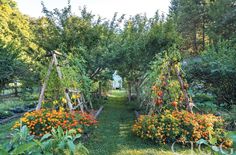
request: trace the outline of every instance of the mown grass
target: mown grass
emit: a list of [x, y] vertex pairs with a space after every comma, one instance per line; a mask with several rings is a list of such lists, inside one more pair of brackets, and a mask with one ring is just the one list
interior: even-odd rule
[[[139, 138], [132, 134], [131, 130], [135, 117], [133, 109], [134, 109], [133, 105], [127, 103], [124, 97], [124, 91], [113, 91], [109, 98], [108, 104], [104, 105], [104, 111], [100, 114], [98, 127], [95, 130], [89, 140], [85, 145], [89, 150], [91, 155], [159, 155], [157, 154], [164, 155], [172, 155], [173, 153], [168, 145], [159, 145], [145, 141]], [[192, 152], [188, 149], [181, 149], [181, 154], [189, 154]]]

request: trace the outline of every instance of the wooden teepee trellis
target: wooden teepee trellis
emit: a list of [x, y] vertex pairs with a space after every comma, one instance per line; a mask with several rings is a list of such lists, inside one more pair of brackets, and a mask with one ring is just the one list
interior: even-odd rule
[[[51, 72], [53, 68], [54, 65], [56, 68], [57, 73], [60, 80], [63, 80], [62, 73], [60, 67], [58, 63], [57, 56], [61, 56], [63, 55], [59, 52], [54, 50], [55, 51], [50, 52], [49, 56], [53, 57], [52, 58], [50, 63], [49, 66], [44, 82], [42, 86], [42, 87], [39, 98], [37, 108], [36, 106], [36, 110], [40, 110], [42, 106], [42, 102], [44, 98], [44, 94], [46, 89], [47, 83], [49, 79]], [[78, 90], [74, 90], [66, 88], [65, 89], [64, 94], [70, 111], [72, 111], [78, 107], [80, 107], [81, 111], [84, 112], [84, 105], [87, 110], [87, 106], [85, 104], [85, 100], [83, 95], [81, 93], [81, 99], [82, 100], [78, 99], [77, 100], [78, 105], [77, 106], [73, 108], [69, 94], [70, 93], [75, 93], [77, 94], [81, 92]]]

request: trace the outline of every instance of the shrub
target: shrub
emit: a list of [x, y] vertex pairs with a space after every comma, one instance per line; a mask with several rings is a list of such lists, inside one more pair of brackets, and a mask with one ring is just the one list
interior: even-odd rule
[[[219, 144], [226, 140], [225, 138], [225, 132], [223, 126], [223, 119], [220, 118], [211, 114], [206, 114], [202, 115], [198, 114], [194, 114], [186, 111], [180, 111], [182, 112], [174, 111], [172, 112], [168, 110], [164, 110], [166, 111], [161, 114], [149, 115], [141, 115], [135, 123], [132, 130], [138, 136], [144, 139], [150, 139], [156, 142], [161, 143], [172, 143], [176, 141], [184, 143], [191, 141], [196, 142], [202, 138], [209, 141], [212, 137], [216, 138], [218, 144]], [[229, 146], [232, 144], [230, 143], [227, 145]]]
[[193, 58], [189, 60], [188, 61], [184, 68], [185, 71], [189, 82], [193, 82], [200, 81], [204, 84], [202, 89], [204, 89], [212, 93], [216, 96], [217, 96], [218, 105], [222, 103], [222, 102], [227, 103], [226, 107], [230, 109], [233, 104], [234, 106], [234, 104], [236, 100], [236, 92], [235, 94], [236, 88], [236, 80], [235, 82], [234, 78], [236, 75], [236, 60], [235, 62], [236, 54], [236, 48], [231, 46], [228, 42], [221, 42], [215, 47], [209, 47], [201, 56], [197, 58]]
[[37, 136], [42, 136], [47, 133], [49, 133], [52, 129], [53, 128], [57, 128], [59, 125], [65, 131], [67, 130], [74, 129], [79, 133], [85, 133], [89, 131], [97, 122], [93, 116], [89, 114], [85, 113], [80, 113], [82, 112], [76, 111], [72, 112], [72, 113], [60, 110], [59, 111], [46, 109], [40, 109], [42, 110], [25, 113], [23, 117], [22, 117], [18, 123], [17, 121], [13, 128], [17, 128], [21, 126], [21, 125], [25, 125], [29, 128], [30, 132], [30, 134]]
[[5, 118], [13, 116], [13, 113], [9, 111], [0, 111], [0, 119], [5, 119]]

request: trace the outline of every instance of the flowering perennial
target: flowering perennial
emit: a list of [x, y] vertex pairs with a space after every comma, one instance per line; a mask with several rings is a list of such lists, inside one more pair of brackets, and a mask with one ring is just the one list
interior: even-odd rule
[[195, 114], [185, 111], [177, 112], [179, 111], [173, 111], [165, 110], [165, 112], [161, 114], [147, 115], [141, 115], [135, 123], [132, 129], [135, 134], [140, 137], [144, 139], [150, 139], [156, 142], [165, 144], [166, 143], [172, 143], [176, 141], [183, 143], [190, 141], [196, 142], [202, 138], [209, 141], [211, 137], [217, 137], [217, 143], [219, 144], [225, 141], [224, 146], [229, 147], [233, 143], [225, 139], [225, 132], [223, 126], [223, 119], [212, 114], [205, 114], [203, 115], [199, 114]]
[[82, 133], [86, 132], [96, 125], [97, 121], [95, 119], [92, 115], [86, 113], [82, 113], [78, 111], [76, 111], [72, 112], [72, 113], [60, 110], [59, 111], [47, 109], [42, 109], [38, 111], [29, 112], [25, 113], [23, 117], [21, 118], [19, 122], [16, 122], [13, 128], [17, 128], [21, 126], [21, 125], [25, 125], [29, 128], [30, 132], [30, 134], [37, 136], [42, 136], [45, 134], [50, 132], [52, 128], [56, 128], [59, 126], [65, 131], [67, 130], [74, 129], [78, 132], [76, 133]]

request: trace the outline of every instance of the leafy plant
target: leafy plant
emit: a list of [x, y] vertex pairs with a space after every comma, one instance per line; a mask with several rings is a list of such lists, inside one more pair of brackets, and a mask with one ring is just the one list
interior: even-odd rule
[[3, 148], [3, 147], [0, 149], [1, 153], [6, 154], [18, 154], [16, 155], [25, 154], [31, 154], [31, 153], [33, 149], [36, 145], [37, 144], [33, 142], [34, 136], [30, 135], [27, 126], [23, 126], [19, 129], [15, 129], [14, 133], [12, 134], [12, 138], [9, 144], [8, 144], [6, 149]]
[[9, 111], [1, 110], [0, 111], [0, 119], [3, 119], [8, 117], [13, 116], [13, 113]]
[[[226, 41], [224, 42], [219, 43], [214, 47], [209, 47], [200, 57], [196, 58], [192, 58], [187, 64], [184, 69], [187, 74], [187, 79], [191, 82], [201, 81], [202, 85], [202, 90], [206, 90], [215, 96], [217, 96], [216, 101], [217, 99], [217, 104], [220, 105], [221, 103], [225, 103], [225, 108], [230, 108], [235, 103], [236, 99], [235, 91], [236, 91], [235, 84], [236, 86], [235, 80], [231, 80], [236, 76], [236, 70], [235, 72], [236, 65], [235, 60], [236, 56], [235, 47], [234, 47], [227, 42]], [[208, 92], [203, 92], [206, 93]]]
[[63, 131], [64, 130], [60, 127], [56, 128], [58, 129], [52, 129], [51, 133], [48, 133], [43, 136], [42, 136], [40, 140], [36, 139], [34, 135], [30, 135], [29, 131], [27, 127], [28, 126], [23, 126], [19, 129], [15, 129], [15, 131], [10, 142], [7, 146], [6, 148], [0, 145], [0, 154], [3, 155], [33, 155], [38, 154], [36, 155], [47, 154], [60, 154], [64, 155], [71, 154], [69, 155], [80, 154], [88, 154], [88, 150], [87, 149], [79, 140], [80, 137], [81, 139], [81, 134], [77, 134], [76, 130], [73, 129], [68, 131], [69, 130]]
[[89, 153], [86, 147], [81, 143], [77, 141], [80, 137], [81, 139], [81, 134], [75, 134], [77, 133], [76, 130], [72, 129], [68, 131], [62, 131], [64, 130], [60, 127], [59, 127], [56, 129], [53, 128], [51, 133], [48, 133], [43, 136], [40, 140], [41, 141], [35, 140], [34, 140], [40, 148], [43, 154], [49, 154], [47, 153], [55, 154], [59, 154], [64, 155], [68, 154], [68, 153], [72, 155], [75, 154], [87, 154]]
[[152, 96], [154, 108], [153, 108], [155, 113], [156, 111], [160, 112], [164, 109], [169, 109], [176, 110], [185, 108], [186, 109], [190, 111], [192, 111], [192, 107], [193, 108], [190, 104], [191, 101], [187, 91], [189, 86], [187, 82], [184, 78], [184, 73], [182, 69], [181, 68], [181, 56], [179, 51], [175, 45], [162, 53], [158, 55], [156, 60], [153, 64], [152, 69], [152, 73], [151, 71], [150, 76], [153, 82], [152, 85]]
[[[221, 143], [221, 144], [217, 146], [216, 143], [217, 145], [217, 139], [213, 137], [208, 141], [204, 139], [201, 139], [196, 142], [196, 145], [197, 143], [200, 150], [202, 148], [202, 144], [204, 144], [206, 146], [211, 149], [212, 154], [214, 154], [215, 151], [215, 153], [224, 154], [228, 154], [228, 150], [227, 152], [222, 149], [224, 149], [230, 146], [232, 146], [232, 141], [228, 140], [225, 140], [227, 141]], [[233, 153], [233, 149], [230, 149], [231, 154]]]

